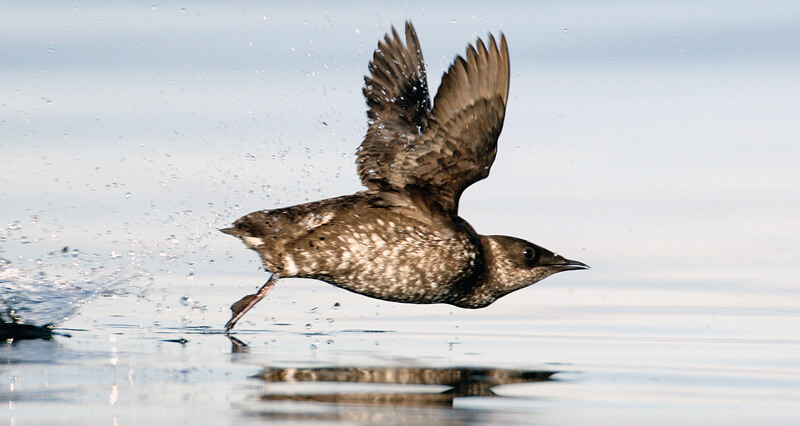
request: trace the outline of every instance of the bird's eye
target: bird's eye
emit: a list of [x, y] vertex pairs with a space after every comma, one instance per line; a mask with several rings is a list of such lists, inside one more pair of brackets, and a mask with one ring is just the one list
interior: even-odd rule
[[530, 247], [526, 247], [523, 251], [523, 254], [526, 260], [531, 260], [535, 258], [536, 253], [534, 249]]

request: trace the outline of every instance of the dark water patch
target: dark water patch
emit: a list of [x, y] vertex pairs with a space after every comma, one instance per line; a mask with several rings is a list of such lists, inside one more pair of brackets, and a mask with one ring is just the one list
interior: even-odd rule
[[56, 390], [16, 391], [0, 391], [0, 403], [11, 404], [25, 402], [37, 402], [41, 403], [68, 402], [72, 400], [67, 396], [77, 394], [76, 389], [59, 389]]
[[12, 342], [16, 340], [41, 339], [50, 340], [53, 336], [53, 327], [50, 323], [44, 326], [38, 326], [25, 324], [9, 323], [0, 323], [0, 341]]
[[215, 334], [224, 334], [224, 330], [221, 328], [217, 329], [213, 327], [209, 326], [184, 326], [180, 327], [160, 327], [156, 333], [172, 333], [177, 332], [189, 334], [214, 335]]

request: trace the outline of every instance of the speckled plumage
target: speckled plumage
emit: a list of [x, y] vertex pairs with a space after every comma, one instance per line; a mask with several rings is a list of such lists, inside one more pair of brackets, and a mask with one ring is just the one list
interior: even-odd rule
[[265, 268], [274, 274], [257, 294], [246, 296], [232, 306], [233, 314], [226, 327], [229, 331], [243, 314], [264, 297], [280, 276], [314, 278], [369, 297], [405, 303], [446, 303], [466, 308], [480, 308], [513, 291], [532, 284], [558, 271], [587, 268], [584, 264], [564, 258], [534, 244], [514, 237], [480, 235], [457, 214], [460, 195], [471, 184], [486, 177], [494, 160], [508, 96], [509, 71], [508, 50], [504, 35], [498, 44], [492, 36], [467, 48], [466, 59], [458, 57], [445, 75], [431, 108], [421, 49], [412, 23], [406, 23], [404, 44], [395, 29], [378, 45], [365, 78], [364, 94], [367, 100], [369, 123], [367, 134], [357, 153], [358, 172], [367, 190], [350, 195], [279, 209], [254, 212], [237, 220], [233, 227], [221, 231], [239, 237], [261, 256]]

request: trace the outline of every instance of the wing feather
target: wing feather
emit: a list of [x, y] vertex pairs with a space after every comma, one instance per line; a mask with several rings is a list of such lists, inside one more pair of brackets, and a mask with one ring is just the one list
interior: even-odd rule
[[427, 124], [430, 113], [431, 100], [429, 95], [424, 63], [418, 39], [412, 24], [407, 21], [405, 29], [405, 45], [396, 30], [392, 27], [391, 36], [387, 34], [384, 40], [379, 42], [369, 66], [370, 75], [366, 76], [363, 92], [367, 100], [369, 125], [367, 134], [357, 152], [357, 161], [358, 172], [364, 185], [371, 189], [379, 190], [388, 185], [387, 177], [396, 156], [411, 139], [416, 138]]
[[466, 50], [465, 57], [458, 56], [445, 74], [431, 109], [421, 51], [413, 26], [406, 22], [406, 46], [402, 43], [395, 29], [380, 42], [370, 65], [371, 75], [365, 78], [365, 94], [369, 108], [370, 127], [358, 153], [358, 168], [362, 181], [368, 188], [392, 195], [384, 197], [395, 203], [402, 199], [414, 204], [424, 203], [425, 210], [456, 216], [461, 193], [471, 184], [487, 176], [496, 154], [497, 140], [502, 129], [508, 95], [510, 69], [506, 38], [501, 36], [499, 45], [491, 34], [486, 44], [480, 39]]

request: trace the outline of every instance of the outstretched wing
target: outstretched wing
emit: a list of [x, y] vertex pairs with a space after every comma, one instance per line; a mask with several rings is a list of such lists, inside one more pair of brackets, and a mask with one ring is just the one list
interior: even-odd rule
[[498, 138], [502, 129], [509, 87], [509, 63], [506, 39], [502, 35], [499, 48], [494, 38], [490, 36], [487, 48], [481, 39], [476, 42], [477, 48], [470, 46], [467, 50], [466, 59], [458, 57], [444, 76], [434, 102], [434, 106], [428, 127], [412, 147], [403, 151], [396, 161], [390, 180], [409, 188], [415, 188], [426, 196], [434, 199], [446, 213], [456, 214], [461, 193], [471, 184], [488, 176], [492, 164], [495, 158]]
[[[438, 210], [450, 216], [457, 215], [460, 194], [471, 184], [488, 176], [496, 154], [497, 140], [502, 129], [509, 86], [509, 63], [506, 39], [502, 35], [499, 45], [491, 35], [487, 46], [481, 39], [467, 49], [466, 58], [458, 56], [445, 75], [435, 99], [432, 111], [428, 111], [427, 88], [423, 98], [415, 98], [416, 91], [407, 88], [426, 87], [421, 53], [411, 23], [406, 23], [407, 48], [402, 48], [395, 33], [391, 51], [403, 54], [383, 61], [392, 69], [392, 73], [381, 73], [381, 77], [395, 78], [391, 88], [407, 87], [406, 92], [388, 91], [381, 104], [380, 122], [371, 123], [367, 136], [359, 152], [359, 171], [362, 181], [369, 188], [399, 195], [417, 204], [421, 202], [430, 210]], [[408, 64], [414, 62], [416, 70], [422, 70], [416, 79], [407, 77], [406, 68], [396, 64]], [[373, 68], [382, 49], [380, 43], [371, 67], [374, 82], [376, 72]], [[382, 115], [383, 111], [395, 113], [392, 117]], [[376, 108], [371, 105], [370, 118]], [[412, 99], [425, 99], [415, 103]]]
[[371, 189], [379, 190], [392, 185], [388, 180], [392, 165], [398, 153], [411, 141], [419, 137], [422, 130], [426, 127], [430, 114], [430, 101], [423, 58], [416, 33], [411, 22], [406, 22], [405, 31], [406, 45], [402, 41], [396, 30], [392, 26], [392, 36], [387, 34], [384, 41], [380, 41], [369, 66], [370, 75], [365, 77], [365, 85], [363, 91], [367, 101], [369, 124], [367, 134], [357, 153], [358, 172], [364, 185]]

